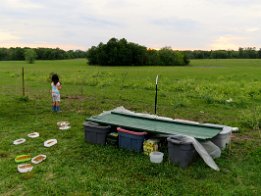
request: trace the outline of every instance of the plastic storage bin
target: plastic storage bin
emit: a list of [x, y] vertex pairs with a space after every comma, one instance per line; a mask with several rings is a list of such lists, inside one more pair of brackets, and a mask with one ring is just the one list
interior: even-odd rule
[[106, 136], [111, 130], [111, 126], [104, 126], [96, 123], [90, 122], [86, 122], [84, 123], [85, 139], [86, 141], [95, 144], [99, 144], [104, 145], [106, 141]]
[[167, 138], [168, 144], [168, 150], [169, 158], [171, 162], [178, 165], [183, 168], [185, 168], [189, 166], [198, 155], [198, 154], [194, 147], [192, 143], [186, 143], [181, 141], [176, 138], [170, 136], [170, 137]]
[[119, 127], [118, 126], [117, 130], [119, 134], [119, 147], [132, 151], [138, 152], [142, 152], [143, 143], [146, 135], [147, 135], [147, 132], [137, 132], [124, 129], [123, 129]]
[[220, 148], [223, 149], [227, 148], [226, 147], [230, 142], [231, 141], [232, 129], [228, 127], [225, 127], [219, 134], [211, 139], [212, 142]]

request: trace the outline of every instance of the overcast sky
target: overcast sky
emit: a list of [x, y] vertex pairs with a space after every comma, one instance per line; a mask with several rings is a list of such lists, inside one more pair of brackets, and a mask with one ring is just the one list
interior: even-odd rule
[[215, 49], [238, 49], [238, 47], [252, 47], [261, 48], [261, 0], [60, 0], [0, 0], [0, 47], [14, 47], [18, 46], [22, 47], [26, 46], [33, 47], [58, 47], [66, 50], [73, 49], [80, 49], [85, 50], [101, 42], [106, 43], [111, 37], [121, 38], [125, 38], [129, 41], [151, 48], [161, 48], [165, 46], [169, 46], [173, 48], [182, 50], [189, 49], [193, 50], [198, 49], [206, 50]]

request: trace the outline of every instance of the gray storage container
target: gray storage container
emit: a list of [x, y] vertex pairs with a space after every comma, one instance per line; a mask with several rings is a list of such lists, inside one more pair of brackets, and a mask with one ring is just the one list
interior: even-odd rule
[[87, 121], [88, 122], [84, 122], [84, 127], [85, 137], [85, 141], [95, 144], [99, 144], [104, 145], [106, 142], [106, 138], [107, 134], [111, 131], [111, 126], [105, 125], [105, 126], [95, 123]]
[[198, 155], [198, 154], [194, 147], [192, 143], [188, 143], [181, 141], [176, 138], [170, 136], [170, 137], [167, 138], [168, 144], [168, 150], [169, 158], [171, 162], [178, 165], [183, 168], [185, 168], [189, 166]]
[[232, 130], [230, 127], [224, 127], [222, 131], [216, 136], [211, 139], [212, 142], [220, 148], [223, 149], [225, 149], [228, 144], [229, 144], [231, 140]]

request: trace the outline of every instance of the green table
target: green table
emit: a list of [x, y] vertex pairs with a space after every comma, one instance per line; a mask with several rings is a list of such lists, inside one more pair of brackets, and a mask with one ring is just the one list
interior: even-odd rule
[[133, 130], [151, 132], [165, 134], [180, 134], [194, 137], [198, 139], [208, 139], [212, 138], [218, 134], [223, 128], [212, 127], [207, 125], [198, 124], [194, 124], [182, 122], [177, 122], [172, 120], [158, 119], [158, 118], [138, 116], [138, 115], [119, 112], [112, 111], [100, 115], [91, 117], [85, 120], [103, 124], [117, 126]]

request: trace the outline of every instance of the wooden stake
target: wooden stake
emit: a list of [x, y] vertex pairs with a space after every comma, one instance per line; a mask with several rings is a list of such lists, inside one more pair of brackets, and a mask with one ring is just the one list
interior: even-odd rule
[[22, 95], [25, 96], [25, 92], [24, 79], [24, 67], [22, 67]]

